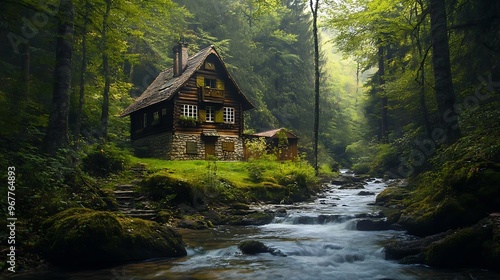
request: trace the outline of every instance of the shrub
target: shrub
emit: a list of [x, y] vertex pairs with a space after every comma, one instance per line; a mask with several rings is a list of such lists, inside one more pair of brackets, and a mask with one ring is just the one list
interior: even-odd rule
[[367, 174], [369, 173], [371, 168], [370, 169], [370, 164], [365, 162], [361, 162], [361, 163], [354, 164], [352, 167], [353, 172], [357, 174]]
[[82, 163], [83, 170], [91, 175], [100, 177], [104, 177], [109, 175], [109, 174], [118, 172], [124, 170], [128, 163], [128, 159], [125, 152], [117, 148], [113, 145], [106, 144], [108, 145], [95, 145], [91, 147], [91, 151], [83, 158]]
[[261, 161], [257, 160], [250, 160], [247, 166], [247, 168], [250, 180], [255, 183], [258, 183], [262, 181], [265, 168]]

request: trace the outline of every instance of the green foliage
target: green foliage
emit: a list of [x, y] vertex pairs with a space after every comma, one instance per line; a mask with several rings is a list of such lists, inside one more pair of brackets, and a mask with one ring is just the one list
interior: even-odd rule
[[262, 163], [262, 161], [256, 160], [250, 160], [247, 167], [249, 175], [250, 180], [255, 183], [258, 183], [262, 181], [264, 172], [266, 169], [264, 165], [260, 163]]
[[268, 147], [265, 138], [260, 137], [249, 140], [248, 139], [245, 143], [250, 160], [251, 159], [258, 159], [268, 157]]
[[[435, 233], [436, 230], [471, 225], [486, 215], [486, 213], [499, 211], [499, 201], [500, 189], [497, 182], [500, 177], [500, 159], [498, 155], [499, 139], [498, 130], [498, 123], [494, 122], [487, 131], [482, 129], [466, 130], [467, 134], [453, 144], [439, 149], [430, 161], [434, 169], [426, 171], [411, 178], [410, 183], [417, 186], [410, 199], [406, 202], [407, 208], [404, 213], [407, 222], [415, 232]], [[485, 106], [482, 113], [495, 118], [498, 114], [493, 107]], [[464, 124], [471, 120], [463, 119]]]
[[193, 187], [188, 181], [175, 179], [167, 172], [160, 171], [148, 177], [141, 182], [141, 192], [147, 195], [149, 198], [158, 203], [158, 208], [164, 208], [175, 203], [192, 203], [192, 197]]
[[361, 163], [357, 163], [352, 166], [352, 171], [356, 174], [369, 174], [371, 170], [370, 165], [369, 163], [363, 162], [359, 162]]
[[118, 148], [112, 144], [100, 145], [99, 143], [89, 147], [89, 152], [82, 160], [82, 166], [83, 170], [93, 176], [104, 177], [117, 172], [124, 170], [129, 164], [128, 159], [126, 152]]
[[353, 162], [352, 168], [355, 173], [362, 174], [369, 174], [373, 176], [383, 176], [386, 171], [396, 167], [400, 164], [400, 153], [393, 144], [374, 143], [374, 142], [367, 143], [366, 141], [361, 140], [347, 146], [346, 150], [346, 154], [350, 157], [350, 161]]
[[287, 187], [288, 192], [288, 196], [293, 200], [299, 200], [303, 199], [313, 192], [317, 191], [318, 184], [314, 169], [311, 165], [302, 160], [293, 162], [280, 163], [280, 171], [274, 173], [274, 177], [279, 184]]
[[192, 117], [180, 116], [179, 119], [179, 123], [183, 126], [195, 126], [200, 123], [199, 122], [196, 118]]

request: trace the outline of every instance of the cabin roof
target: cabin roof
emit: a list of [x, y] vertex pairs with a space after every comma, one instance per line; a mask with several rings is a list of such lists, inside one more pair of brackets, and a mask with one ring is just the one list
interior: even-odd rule
[[277, 135], [280, 131], [284, 130], [287, 136], [287, 138], [294, 138], [298, 139], [298, 136], [297, 136], [291, 132], [283, 128], [279, 128], [277, 129], [271, 130], [258, 133], [251, 135], [253, 136], [262, 137], [273, 138], [279, 136]]
[[176, 77], [173, 76], [173, 68], [169, 68], [161, 72], [142, 94], [127, 108], [119, 115], [122, 117], [129, 115], [134, 112], [160, 102], [170, 100], [186, 83], [202, 66], [205, 60], [210, 54], [214, 54], [220, 61], [228, 77], [235, 86], [239, 95], [242, 97], [244, 111], [255, 107], [241, 91], [235, 80], [230, 75], [223, 61], [213, 45], [212, 45], [203, 49], [197, 53], [189, 57], [186, 68], [182, 73], [182, 74]]

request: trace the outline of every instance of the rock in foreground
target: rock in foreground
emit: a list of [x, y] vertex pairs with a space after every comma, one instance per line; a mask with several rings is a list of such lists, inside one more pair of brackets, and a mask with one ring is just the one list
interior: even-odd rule
[[41, 244], [46, 257], [54, 264], [76, 266], [101, 265], [109, 265], [127, 261], [140, 260], [152, 258], [185, 256], [186, 252], [180, 234], [169, 228], [150, 221], [117, 215], [111, 212], [94, 210], [83, 208], [72, 208], [54, 215], [45, 222], [44, 227], [46, 234]]

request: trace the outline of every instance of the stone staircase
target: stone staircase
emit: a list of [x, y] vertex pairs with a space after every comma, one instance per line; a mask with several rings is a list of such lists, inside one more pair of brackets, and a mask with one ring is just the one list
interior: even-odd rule
[[[135, 189], [135, 186], [131, 184], [124, 184], [115, 186], [114, 194], [118, 205], [118, 211], [123, 214], [135, 218], [139, 218], [147, 220], [151, 220], [155, 218], [158, 212], [157, 210], [137, 209], [138, 202], [146, 200], [144, 198], [139, 196]], [[137, 181], [144, 177], [145, 171], [144, 166], [139, 165], [132, 167], [132, 171], [136, 173]]]

